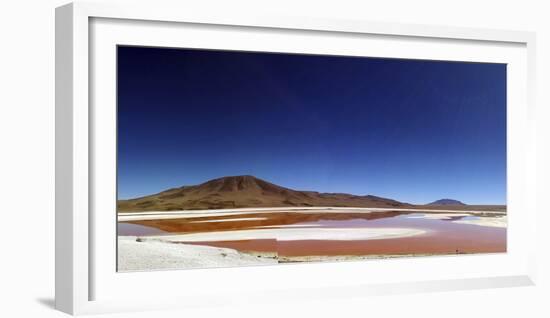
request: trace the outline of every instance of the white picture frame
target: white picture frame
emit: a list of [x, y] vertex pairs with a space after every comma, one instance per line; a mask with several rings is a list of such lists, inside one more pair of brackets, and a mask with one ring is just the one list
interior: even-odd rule
[[[56, 308], [67, 313], [77, 314], [235, 303], [246, 301], [265, 302], [347, 297], [411, 292], [521, 286], [534, 284], [536, 251], [529, 248], [535, 246], [535, 225], [536, 213], [533, 198], [536, 186], [534, 128], [534, 106], [535, 34], [530, 32], [476, 29], [345, 20], [313, 19], [285, 16], [230, 16], [192, 13], [182, 5], [163, 6], [139, 3], [132, 6], [78, 2], [56, 8], [56, 304]], [[451, 59], [482, 61], [494, 59], [511, 64], [508, 118], [508, 194], [510, 249], [506, 255], [489, 255], [450, 259], [443, 257], [415, 259], [278, 266], [272, 266], [144, 273], [115, 273], [114, 267], [101, 268], [97, 260], [113, 261], [112, 251], [102, 248], [109, 239], [100, 240], [92, 235], [99, 229], [109, 228], [117, 219], [94, 216], [91, 212], [102, 200], [95, 200], [97, 185], [110, 178], [108, 172], [97, 172], [106, 166], [99, 159], [111, 156], [99, 142], [109, 139], [109, 128], [101, 136], [94, 127], [99, 122], [109, 124], [109, 105], [99, 111], [93, 106], [100, 97], [108, 105], [114, 91], [112, 77], [112, 59], [102, 47], [112, 47], [118, 43], [166, 46], [183, 45], [174, 42], [174, 33], [183, 32], [180, 26], [196, 28], [188, 32], [201, 32], [201, 27], [208, 27], [214, 34], [210, 41], [215, 41], [218, 30], [236, 30], [235, 36], [240, 32], [268, 33], [288, 41], [298, 33], [306, 37], [312, 34], [323, 40], [340, 41], [339, 37], [379, 38], [383, 41], [394, 39], [398, 47], [400, 41], [409, 41], [411, 48], [406, 52], [400, 51], [399, 57], [425, 57], [422, 45], [441, 46], [441, 56]], [[130, 291], [137, 285], [152, 284], [156, 281], [184, 279], [192, 285], [207, 277], [238, 287], [218, 288], [212, 282], [207, 288], [175, 292], [168, 290], [173, 297], [147, 295], [139, 301], [117, 296], [122, 291]], [[404, 266], [417, 272], [393, 277], [382, 277]], [[271, 277], [271, 287], [256, 286], [254, 282], [263, 277]], [[134, 32], [141, 25], [146, 30], [152, 23], [155, 28], [154, 40], [150, 32]], [[436, 264], [444, 266], [451, 263], [446, 271], [425, 271]], [[293, 279], [285, 285], [277, 283], [283, 275], [292, 275]], [[108, 80], [98, 86], [95, 76]], [[326, 275], [344, 270], [348, 275]], [[248, 47], [245, 36], [239, 48]], [[244, 270], [249, 277], [247, 282], [242, 281]], [[351, 274], [363, 272], [361, 280]], [[491, 268], [490, 264], [502, 264], [501, 268]], [[521, 219], [514, 212], [520, 209]], [[94, 89], [103, 92], [96, 96]], [[389, 55], [380, 50], [378, 55]]]

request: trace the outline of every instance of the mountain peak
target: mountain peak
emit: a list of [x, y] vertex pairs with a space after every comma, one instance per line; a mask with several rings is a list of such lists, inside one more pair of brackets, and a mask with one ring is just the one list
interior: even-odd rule
[[255, 207], [299, 207], [322, 206], [351, 207], [400, 207], [409, 205], [394, 200], [372, 196], [358, 196], [341, 193], [322, 193], [311, 191], [299, 191], [277, 185], [251, 175], [237, 175], [213, 179], [197, 185], [193, 185], [172, 189], [153, 195], [127, 200], [118, 200], [118, 211], [156, 211], [179, 210], [208, 209], [248, 208]]
[[428, 205], [467, 205], [462, 202], [457, 200], [444, 198], [446, 199], [444, 199], [436, 200], [436, 201], [426, 204]]
[[209, 180], [203, 183], [204, 184], [211, 182], [224, 181], [242, 181], [247, 180], [249, 181], [262, 180], [252, 175], [236, 175], [234, 176], [229, 176], [221, 177]]
[[251, 175], [238, 175], [236, 176], [228, 176], [210, 180], [197, 186], [198, 189], [204, 189], [209, 191], [228, 192], [240, 191], [267, 192], [279, 192], [285, 189]]

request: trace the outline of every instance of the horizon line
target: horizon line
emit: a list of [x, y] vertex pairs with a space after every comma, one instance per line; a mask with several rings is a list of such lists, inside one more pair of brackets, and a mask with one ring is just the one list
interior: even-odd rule
[[294, 191], [303, 192], [315, 192], [323, 194], [342, 194], [358, 196], [372, 196], [387, 199], [394, 200], [402, 203], [416, 205], [428, 205], [434, 202], [442, 200], [451, 200], [458, 201], [465, 205], [507, 205], [507, 202], [501, 203], [466, 203], [461, 200], [449, 197], [442, 197], [431, 201], [427, 203], [420, 203], [408, 202], [399, 200], [392, 197], [381, 196], [370, 193], [364, 194], [360, 194], [349, 192], [339, 192], [323, 191], [300, 189], [296, 189], [280, 185], [256, 176], [251, 174], [243, 174], [239, 175], [232, 175], [212, 178], [202, 182], [190, 185], [184, 185], [172, 187], [168, 187], [163, 190], [158, 191], [147, 194], [139, 195], [131, 197], [124, 198], [120, 198], [118, 192], [118, 185], [117, 188], [117, 202], [122, 201], [133, 200], [149, 196], [155, 195], [171, 190], [187, 187], [199, 186], [208, 182], [220, 179], [231, 178], [245, 177], [249, 177], [273, 184], [273, 185], [284, 188]]

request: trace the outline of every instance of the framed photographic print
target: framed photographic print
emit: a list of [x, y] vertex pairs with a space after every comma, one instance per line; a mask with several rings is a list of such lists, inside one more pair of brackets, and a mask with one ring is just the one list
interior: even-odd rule
[[295, 298], [328, 298], [413, 291], [446, 290], [528, 285], [533, 283], [535, 210], [530, 189], [535, 188], [532, 97], [534, 60], [532, 33], [346, 21], [293, 19], [289, 17], [197, 16], [175, 8], [123, 7], [79, 3], [57, 8], [56, 25], [56, 308], [73, 314], [235, 302], [243, 296], [260, 301], [283, 301]]
[[303, 54], [125, 46], [117, 46], [117, 153], [118, 271], [197, 268], [394, 257], [506, 252], [506, 65], [501, 63], [466, 62]]

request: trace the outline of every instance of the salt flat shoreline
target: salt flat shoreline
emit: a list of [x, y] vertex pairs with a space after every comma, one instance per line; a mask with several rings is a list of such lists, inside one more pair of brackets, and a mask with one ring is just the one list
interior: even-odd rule
[[[402, 228], [308, 228], [275, 229], [260, 229], [169, 235], [131, 236], [118, 236], [118, 271], [138, 271], [164, 269], [180, 269], [218, 267], [275, 264], [282, 262], [295, 262], [300, 260], [292, 258], [279, 259], [276, 254], [260, 252], [250, 253], [241, 252], [234, 249], [191, 244], [186, 243], [226, 240], [252, 240], [268, 238], [281, 241], [290, 240], [314, 240], [318, 239], [335, 240], [372, 240], [408, 237], [425, 234], [425, 230]], [[327, 260], [335, 258], [327, 255]], [[320, 262], [324, 256], [318, 256]]]
[[169, 242], [160, 240], [139, 240], [134, 236], [118, 236], [118, 272], [184, 269], [213, 268], [242, 266], [271, 265], [289, 263], [338, 261], [348, 261], [372, 259], [381, 259], [424, 256], [429, 256], [434, 254], [406, 254], [384, 255], [349, 255], [327, 256], [320, 255], [306, 256], [279, 256], [273, 253], [265, 252], [241, 252], [234, 249], [208, 246]]
[[267, 257], [240, 252], [234, 249], [197, 245], [172, 243], [156, 240], [140, 241], [134, 236], [119, 236], [117, 256], [118, 260], [117, 267], [117, 271], [122, 272], [179, 269], [183, 269], [225, 267], [278, 264], [277, 258], [272, 257]]
[[455, 220], [452, 222], [457, 223], [474, 225], [492, 227], [502, 228], [506, 228], [507, 226], [507, 215], [501, 217], [495, 218], [497, 217], [480, 217], [479, 219], [473, 220]]
[[424, 234], [427, 232], [421, 229], [401, 228], [371, 228], [367, 227], [345, 228], [283, 228], [254, 229], [223, 231], [213, 231], [197, 233], [168, 235], [140, 236], [140, 240], [157, 240], [174, 243], [185, 242], [200, 242], [253, 240], [270, 239], [280, 241], [321, 240], [343, 241], [370, 240], [401, 238], [410, 237]]
[[[481, 226], [503, 228], [507, 228], [507, 215], [480, 216], [475, 219], [462, 219], [452, 220], [453, 223], [465, 224]], [[468, 213], [441, 213], [433, 214], [424, 212], [422, 216], [408, 217], [411, 218], [419, 218], [447, 220], [450, 220], [454, 217], [459, 216], [466, 217], [472, 215]]]
[[118, 221], [122, 222], [167, 219], [190, 218], [200, 217], [223, 216], [269, 213], [280, 212], [311, 213], [370, 213], [396, 211], [403, 212], [442, 213], [465, 214], [465, 213], [476, 214], [506, 215], [506, 211], [452, 210], [437, 210], [412, 208], [408, 209], [392, 208], [359, 208], [337, 207], [278, 207], [276, 208], [257, 208], [202, 210], [157, 211], [143, 212], [118, 212]]
[[263, 252], [240, 252], [234, 249], [208, 246], [166, 242], [155, 240], [139, 240], [134, 236], [118, 236], [118, 266], [117, 271], [122, 272], [193, 269], [267, 265], [298, 263], [352, 261], [434, 256], [442, 256], [465, 255], [464, 253], [422, 253], [354, 255], [320, 255], [298, 256], [279, 256], [275, 253]]
[[[199, 242], [236, 241], [268, 240], [281, 241], [313, 241], [317, 240], [338, 241], [356, 241], [394, 239], [431, 235], [433, 231], [426, 229], [394, 226], [384, 227], [354, 227], [344, 228], [316, 226], [309, 224], [283, 224], [279, 225], [256, 226], [244, 229], [220, 230], [184, 233], [165, 233], [156, 235], [118, 236], [118, 271], [138, 271], [224, 267], [277, 264], [282, 263], [336, 261], [345, 261], [438, 255], [446, 255], [445, 253], [425, 254], [404, 254], [334, 255], [280, 256], [275, 252], [242, 252], [230, 246], [221, 248], [202, 244]], [[333, 213], [342, 214], [372, 213], [393, 211], [410, 212], [405, 214], [407, 218], [421, 218], [435, 220], [442, 220], [474, 226], [506, 228], [507, 217], [505, 212], [437, 210], [360, 208], [337, 208], [331, 207], [317, 208], [270, 208], [238, 210], [194, 211], [144, 212], [118, 214], [120, 223], [140, 221], [185, 218], [187, 223], [236, 222], [247, 220], [262, 220], [266, 218], [260, 213], [271, 214], [284, 213], [329, 214]]]

